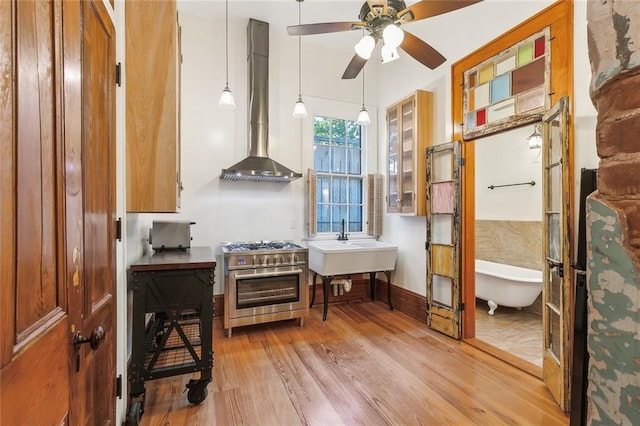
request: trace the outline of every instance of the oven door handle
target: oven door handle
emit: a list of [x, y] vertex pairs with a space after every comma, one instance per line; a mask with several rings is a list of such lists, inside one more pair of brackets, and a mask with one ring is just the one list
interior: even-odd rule
[[268, 277], [274, 277], [279, 276], [299, 274], [303, 272], [302, 269], [294, 269], [285, 271], [263, 272], [258, 273], [253, 271], [236, 271], [232, 274], [234, 279], [240, 278], [255, 277], [259, 278]]

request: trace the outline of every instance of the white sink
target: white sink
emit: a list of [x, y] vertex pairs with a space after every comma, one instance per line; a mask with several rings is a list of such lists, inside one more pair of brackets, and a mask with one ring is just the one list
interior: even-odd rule
[[398, 246], [373, 240], [333, 241], [311, 241], [307, 243], [309, 250], [309, 269], [323, 276], [353, 274], [380, 271], [389, 271], [395, 269]]

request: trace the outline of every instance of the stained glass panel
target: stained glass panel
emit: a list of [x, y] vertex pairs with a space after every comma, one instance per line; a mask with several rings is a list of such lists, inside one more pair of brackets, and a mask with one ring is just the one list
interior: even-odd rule
[[433, 301], [441, 305], [448, 307], [452, 307], [452, 279], [444, 276], [433, 274]]
[[431, 244], [452, 245], [453, 243], [453, 215], [449, 214], [434, 214], [432, 217], [431, 227], [432, 225], [431, 236]]
[[453, 181], [445, 181], [447, 182], [432, 183], [432, 214], [445, 213], [453, 214], [454, 188]]
[[548, 108], [550, 77], [549, 72], [551, 57], [548, 27], [541, 31], [503, 51], [491, 58], [464, 72], [465, 83], [463, 105], [464, 120], [463, 127], [463, 138], [466, 140], [504, 130], [527, 123], [538, 119], [541, 112]]

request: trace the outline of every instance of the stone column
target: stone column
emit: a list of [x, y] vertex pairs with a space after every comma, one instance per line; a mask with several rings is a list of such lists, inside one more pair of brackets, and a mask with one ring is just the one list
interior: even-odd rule
[[596, 143], [600, 162], [598, 172], [598, 191], [590, 196], [587, 203], [588, 309], [588, 349], [589, 355], [587, 424], [640, 424], [640, 0], [589, 0], [587, 7], [589, 54], [592, 72], [590, 94], [598, 113]]

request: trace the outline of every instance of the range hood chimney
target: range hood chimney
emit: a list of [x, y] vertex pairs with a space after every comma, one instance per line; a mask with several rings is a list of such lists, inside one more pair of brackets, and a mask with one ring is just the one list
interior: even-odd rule
[[249, 156], [231, 167], [222, 170], [220, 179], [280, 182], [289, 182], [302, 176], [268, 157], [268, 126], [269, 82], [268, 74], [269, 64], [269, 24], [258, 20], [250, 19], [247, 28], [248, 58], [248, 113], [249, 119], [248, 140]]

